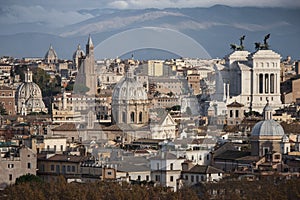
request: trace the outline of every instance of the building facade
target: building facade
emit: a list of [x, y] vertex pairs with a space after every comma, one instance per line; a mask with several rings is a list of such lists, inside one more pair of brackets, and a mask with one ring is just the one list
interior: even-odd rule
[[277, 53], [271, 50], [267, 49], [268, 50], [258, 50], [253, 53], [246, 51], [240, 51], [236, 50], [226, 57], [226, 64], [225, 68], [221, 72], [223, 78], [223, 82], [230, 85], [230, 93], [231, 101], [235, 101], [242, 102], [245, 106], [246, 110], [250, 110], [255, 111], [262, 113], [266, 101], [269, 100], [272, 107], [277, 108], [281, 107], [280, 89], [280, 62], [281, 56]]
[[4, 109], [5, 109], [7, 114], [10, 115], [14, 115], [16, 114], [15, 101], [15, 90], [14, 90], [11, 88], [3, 85], [1, 86], [0, 87], [0, 100], [3, 105]]
[[0, 158], [0, 183], [2, 186], [6, 186], [10, 184], [14, 184], [17, 178], [23, 175], [30, 174], [36, 175], [37, 163], [37, 159], [36, 154], [32, 150], [27, 147], [21, 147], [15, 152], [8, 152], [6, 156]]

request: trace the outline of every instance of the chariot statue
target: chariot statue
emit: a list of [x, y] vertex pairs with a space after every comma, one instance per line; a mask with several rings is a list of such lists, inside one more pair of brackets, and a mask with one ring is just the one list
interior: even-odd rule
[[264, 38], [264, 42], [262, 45], [260, 42], [256, 42], [255, 45], [255, 49], [258, 50], [268, 50], [269, 49], [269, 45], [267, 41], [270, 37], [270, 34], [267, 34]]
[[240, 45], [234, 44], [230, 44], [231, 49], [233, 49], [235, 51], [243, 51], [244, 49], [243, 42], [245, 38], [245, 35], [241, 36], [243, 37], [240, 37], [239, 41], [240, 39]]

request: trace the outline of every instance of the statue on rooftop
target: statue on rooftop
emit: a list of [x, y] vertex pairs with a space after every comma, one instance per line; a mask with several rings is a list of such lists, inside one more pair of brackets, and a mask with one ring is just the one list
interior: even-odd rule
[[264, 38], [264, 42], [262, 45], [260, 42], [256, 42], [255, 45], [255, 49], [258, 50], [268, 50], [269, 49], [269, 45], [267, 41], [270, 37], [270, 34], [267, 34]]
[[235, 51], [243, 51], [244, 49], [243, 42], [245, 38], [245, 36], [244, 34], [241, 38], [240, 36], [240, 45], [234, 44], [230, 44], [231, 49], [233, 49]]

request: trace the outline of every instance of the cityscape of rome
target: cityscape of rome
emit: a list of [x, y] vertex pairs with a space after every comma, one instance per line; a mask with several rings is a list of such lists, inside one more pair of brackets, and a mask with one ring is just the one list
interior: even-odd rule
[[208, 2], [188, 1], [139, 1], [74, 0], [72, 10], [70, 1], [43, 2], [36, 0], [3, 2], [0, 11], [0, 70], [0, 199], [300, 199], [300, 84], [299, 13], [300, 4], [291, 0], [286, 1], [276, 0], [272, 6], [269, 1], [237, 2], [228, 0]]

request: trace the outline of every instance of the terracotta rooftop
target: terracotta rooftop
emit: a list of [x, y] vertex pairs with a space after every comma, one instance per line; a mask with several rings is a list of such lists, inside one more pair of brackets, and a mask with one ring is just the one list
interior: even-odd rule
[[206, 165], [196, 165], [193, 167], [188, 171], [186, 172], [190, 173], [194, 173], [207, 174], [223, 173], [223, 171], [214, 167]]
[[76, 124], [70, 123], [65, 123], [61, 125], [52, 129], [54, 131], [77, 131], [77, 129], [75, 125]]
[[56, 154], [52, 156], [47, 159], [44, 155], [44, 157], [40, 156], [42, 157], [39, 156], [39, 159], [42, 160], [54, 161], [63, 162], [82, 162], [88, 159], [87, 157], [82, 156], [70, 155]]

